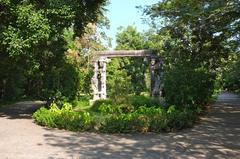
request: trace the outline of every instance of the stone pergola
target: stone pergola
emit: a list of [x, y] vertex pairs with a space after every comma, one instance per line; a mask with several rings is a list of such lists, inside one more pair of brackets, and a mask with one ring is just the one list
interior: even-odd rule
[[161, 83], [163, 73], [162, 68], [162, 60], [157, 57], [151, 50], [120, 50], [116, 51], [103, 51], [97, 52], [96, 56], [93, 59], [94, 74], [92, 78], [93, 100], [91, 101], [95, 101], [101, 99], [105, 99], [107, 98], [106, 77], [106, 66], [108, 62], [110, 62], [111, 57], [112, 58], [129, 57], [142, 57], [147, 58], [150, 62], [151, 84], [151, 88], [150, 92], [151, 96], [156, 98], [161, 96], [162, 94], [162, 81]]

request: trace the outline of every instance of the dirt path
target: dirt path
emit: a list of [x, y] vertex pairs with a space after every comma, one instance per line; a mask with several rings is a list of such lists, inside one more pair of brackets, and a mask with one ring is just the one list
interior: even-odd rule
[[31, 115], [32, 111], [38, 108], [41, 102], [24, 102], [18, 103], [7, 109], [0, 110], [0, 159], [61, 159], [126, 159], [134, 159], [141, 158], [145, 159], [174, 158], [195, 159], [207, 158], [211, 159], [216, 158], [231, 158], [235, 159], [240, 157], [240, 98], [232, 94], [224, 93], [219, 98], [217, 103], [213, 105], [211, 110], [207, 117], [202, 118], [202, 123], [195, 126], [194, 128], [175, 133], [150, 134], [144, 135], [139, 134], [133, 135], [112, 135], [88, 133], [76, 133], [60, 130], [43, 128], [34, 124]]

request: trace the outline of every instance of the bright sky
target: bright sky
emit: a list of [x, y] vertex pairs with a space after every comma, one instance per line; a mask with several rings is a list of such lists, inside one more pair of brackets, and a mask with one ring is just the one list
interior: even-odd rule
[[142, 14], [141, 10], [137, 9], [136, 6], [143, 6], [157, 3], [160, 0], [110, 0], [110, 4], [111, 3], [107, 8], [108, 9], [107, 16], [109, 18], [111, 27], [109, 28], [111, 29], [106, 31], [107, 35], [113, 39], [112, 42], [113, 47], [114, 49], [116, 45], [115, 38], [117, 31], [118, 33], [118, 28], [121, 26], [125, 27], [129, 25], [133, 25], [133, 24], [137, 27], [138, 31], [148, 30], [148, 25], [143, 23], [141, 17], [142, 19]]

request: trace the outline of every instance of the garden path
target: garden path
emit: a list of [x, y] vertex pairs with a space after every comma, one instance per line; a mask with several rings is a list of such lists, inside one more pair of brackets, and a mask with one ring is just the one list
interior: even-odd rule
[[9, 107], [5, 107], [0, 110], [0, 158], [3, 159], [86, 159], [135, 159], [140, 158], [149, 159], [170, 158], [183, 159], [220, 158], [240, 158], [240, 98], [234, 94], [228, 93], [222, 93], [219, 97], [217, 102], [211, 106], [209, 112], [206, 116], [202, 117], [198, 124], [193, 128], [174, 133], [148, 134], [117, 134], [113, 135], [89, 133], [76, 133], [62, 130], [52, 129], [41, 127], [35, 124], [31, 118], [31, 113], [44, 103], [38, 101], [20, 102]]

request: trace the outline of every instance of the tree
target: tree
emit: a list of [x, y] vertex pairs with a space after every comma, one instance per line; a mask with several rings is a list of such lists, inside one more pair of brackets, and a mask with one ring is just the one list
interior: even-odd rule
[[[213, 92], [214, 81], [218, 69], [222, 67], [222, 59], [227, 58], [230, 53], [239, 51], [239, 46], [240, 2], [236, 0], [219, 0], [215, 1], [201, 0], [165, 0], [146, 8], [145, 9], [145, 14], [150, 16], [155, 23], [158, 23], [155, 26], [158, 31], [158, 35], [164, 40], [160, 40], [160, 52], [164, 59], [165, 67], [165, 84], [166, 98], [168, 103], [182, 106], [201, 105], [206, 102]], [[159, 21], [164, 21], [163, 27], [157, 28], [160, 26]], [[201, 90], [202, 87], [210, 88], [205, 90]], [[200, 77], [197, 79], [194, 77]]]
[[162, 28], [158, 28], [160, 33], [164, 33], [172, 39], [172, 41], [168, 40], [168, 47], [174, 45], [186, 53], [181, 52], [176, 50], [175, 56], [172, 60], [176, 60], [178, 52], [182, 53], [180, 58], [187, 59], [189, 58], [185, 56], [190, 56], [193, 64], [194, 63], [197, 65], [203, 65], [204, 67], [215, 68], [219, 67], [220, 63], [222, 57], [227, 57], [228, 53], [235, 51], [237, 51], [237, 47], [239, 47], [239, 29], [240, 25], [239, 16], [240, 12], [239, 10], [240, 6], [240, 2], [235, 0], [229, 0], [227, 1], [223, 0], [211, 1], [203, 0], [199, 1], [195, 0], [186, 0], [182, 1], [178, 0], [165, 0], [167, 1], [160, 2], [145, 10], [146, 14], [151, 16], [153, 19], [158, 18], [163, 18], [165, 21], [165, 26]]
[[68, 62], [72, 64], [78, 71], [81, 75], [81, 77], [79, 77], [79, 83], [78, 85], [79, 89], [79, 93], [84, 94], [90, 94], [91, 92], [91, 79], [93, 75], [92, 64], [91, 62], [97, 51], [107, 50], [107, 46], [104, 46], [102, 40], [108, 38], [104, 35], [103, 35], [97, 31], [97, 27], [96, 24], [90, 23], [85, 27], [85, 33], [81, 36], [83, 37], [76, 37], [74, 40], [74, 33], [72, 28], [65, 30], [64, 37], [65, 38], [67, 42], [67, 46], [68, 50], [65, 53], [66, 58]]
[[234, 91], [238, 93], [240, 93], [240, 69], [239, 71], [240, 65], [240, 54], [232, 54], [227, 60], [226, 68], [225, 66], [223, 72], [222, 78], [223, 76], [223, 83], [224, 89], [231, 90], [229, 91]]
[[112, 99], [117, 103], [125, 102], [123, 101], [126, 100], [127, 95], [129, 95], [132, 91], [133, 87], [132, 89], [131, 77], [128, 75], [126, 70], [122, 68], [121, 63], [119, 60], [120, 59], [112, 59], [110, 64], [107, 65], [107, 82], [108, 96]]
[[[106, 0], [96, 0], [88, 1], [84, 0], [80, 1], [72, 0], [68, 1], [62, 0], [55, 1], [55, 0], [38, 1], [26, 0], [15, 1], [11, 0], [0, 0], [0, 33], [0, 55], [1, 59], [0, 68], [6, 71], [1, 72], [0, 85], [1, 99], [11, 99], [12, 97], [17, 98], [24, 94], [31, 95], [36, 94], [46, 99], [49, 94], [54, 94], [60, 91], [65, 95], [71, 97], [76, 94], [76, 90], [66, 93], [62, 75], [64, 74], [62, 70], [66, 71], [71, 68], [71, 71], [76, 72], [65, 60], [64, 53], [66, 50], [66, 43], [64, 38], [62, 35], [65, 28], [73, 27], [74, 31], [74, 34], [79, 36], [83, 35], [85, 26], [90, 23], [96, 23], [103, 15], [103, 8], [106, 4]], [[15, 95], [9, 96], [7, 92], [15, 92]], [[16, 80], [19, 84], [14, 84]]]
[[[145, 75], [148, 67], [147, 66], [147, 62], [142, 58], [138, 58], [135, 57], [131, 58], [125, 58], [120, 60], [120, 63], [122, 63], [122, 69], [126, 69], [127, 75], [131, 77], [131, 83], [133, 87], [133, 91], [136, 95], [140, 95], [140, 93], [146, 91], [147, 85], [146, 87]], [[142, 33], [138, 32], [136, 27], [132, 26], [129, 26], [125, 28], [120, 28], [120, 32], [116, 35], [117, 43], [116, 50], [138, 50], [145, 49], [145, 43], [144, 38]]]

